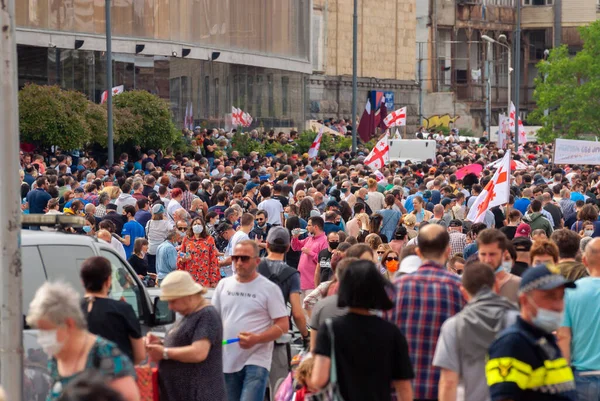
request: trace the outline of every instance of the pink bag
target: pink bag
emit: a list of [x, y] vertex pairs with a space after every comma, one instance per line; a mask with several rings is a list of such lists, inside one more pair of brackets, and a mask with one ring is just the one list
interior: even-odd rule
[[275, 394], [274, 401], [291, 401], [293, 397], [295, 390], [293, 384], [293, 373], [290, 372], [283, 382], [280, 385]]

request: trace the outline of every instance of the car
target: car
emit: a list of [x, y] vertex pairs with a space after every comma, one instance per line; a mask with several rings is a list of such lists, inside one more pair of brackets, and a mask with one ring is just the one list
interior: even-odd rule
[[[167, 302], [162, 301], [155, 295], [151, 296], [133, 269], [108, 243], [89, 236], [69, 234], [51, 231], [22, 230], [21, 238], [24, 330], [23, 331], [23, 344], [25, 352], [24, 363], [24, 401], [41, 401], [45, 400], [52, 382], [46, 367], [48, 357], [37, 343], [37, 331], [26, 324], [25, 319], [29, 305], [39, 287], [47, 280], [61, 280], [70, 284], [83, 296], [84, 290], [78, 273], [83, 261], [92, 256], [103, 256], [112, 263], [112, 289], [109, 296], [116, 300], [121, 300], [131, 305], [139, 319], [143, 334], [150, 332], [166, 332], [175, 319], [175, 314], [169, 310]], [[40, 225], [53, 226], [52, 222], [34, 215], [23, 219], [31, 227], [36, 221]], [[55, 222], [60, 226], [76, 226], [81, 223], [73, 223], [72, 216], [58, 216]]]

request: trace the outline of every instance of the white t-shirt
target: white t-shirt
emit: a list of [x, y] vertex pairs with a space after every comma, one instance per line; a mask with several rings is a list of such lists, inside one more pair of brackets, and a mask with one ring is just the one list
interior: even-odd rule
[[146, 225], [145, 230], [148, 240], [149, 244], [148, 253], [151, 255], [156, 255], [157, 250], [158, 246], [166, 240], [169, 231], [173, 229], [173, 223], [166, 220], [149, 220]]
[[[239, 242], [250, 239], [248, 235], [240, 229], [231, 237], [230, 243], [228, 247], [227, 248], [226, 256], [230, 256], [233, 254], [235, 247]], [[232, 261], [232, 270], [235, 275], [236, 270], [235, 269], [235, 265]]]
[[178, 209], [182, 208], [181, 204], [176, 200], [175, 199], [171, 199], [168, 204], [166, 211], [167, 211], [167, 215], [169, 222], [174, 223], [174, 218], [173, 218], [175, 213]]
[[110, 244], [113, 249], [126, 260], [128, 260], [127, 259], [124, 247], [122, 243], [120, 241], [113, 237], [111, 237], [111, 244]]
[[[278, 286], [260, 274], [253, 281], [246, 283], [239, 282], [235, 276], [222, 279], [217, 286], [212, 297], [212, 302], [222, 318], [224, 339], [230, 339], [237, 338], [240, 332], [248, 332], [256, 334], [262, 333], [273, 325], [273, 320], [287, 316], [287, 311], [282, 293]], [[249, 349], [242, 349], [237, 342], [223, 347], [223, 373], [233, 373], [241, 371], [246, 365], [254, 365], [263, 367], [270, 371], [273, 351], [273, 341], [258, 344]]]
[[373, 212], [374, 213], [377, 211], [384, 209], [385, 205], [385, 199], [384, 195], [379, 192], [375, 191], [373, 192], [368, 192], [368, 198], [365, 202], [367, 203]]
[[284, 211], [283, 207], [280, 201], [272, 198], [263, 201], [259, 203], [258, 208], [260, 210], [264, 210], [268, 213], [268, 217], [267, 222], [273, 225], [273, 224], [282, 225], [281, 215]]

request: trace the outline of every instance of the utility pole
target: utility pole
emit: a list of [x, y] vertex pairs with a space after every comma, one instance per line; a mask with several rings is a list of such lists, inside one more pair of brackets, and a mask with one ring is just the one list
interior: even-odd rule
[[492, 42], [487, 41], [486, 62], [485, 66], [486, 84], [486, 130], [488, 134], [488, 140], [492, 139], [491, 138], [491, 78], [490, 76], [491, 72], [490, 63], [491, 65]]
[[19, 130], [17, 66], [15, 27], [15, 0], [3, 0], [0, 4], [0, 26], [2, 26], [0, 45], [0, 110], [2, 117], [0, 121], [0, 147], [4, 153], [0, 163], [3, 173], [0, 177], [0, 185], [5, 189], [4, 194], [0, 199], [0, 241], [2, 248], [0, 259], [0, 382], [6, 391], [8, 400], [19, 401], [23, 399], [23, 350], [22, 339], [23, 331], [21, 251], [20, 253], [21, 219], [18, 172]]
[[354, 0], [353, 9], [354, 7], [353, 16], [353, 64], [352, 87], [352, 151], [355, 152], [357, 151], [357, 120], [356, 122], [357, 114], [357, 53], [358, 31], [358, 0]]
[[518, 152], [519, 144], [519, 124], [518, 124], [520, 112], [520, 92], [521, 70], [521, 0], [516, 0], [516, 27], [514, 43], [515, 79], [515, 92], [514, 96], [515, 100], [515, 142], [515, 152]]
[[112, 92], [113, 82], [112, 59], [112, 43], [111, 20], [111, 0], [105, 0], [106, 38], [106, 68], [107, 102], [107, 115], [108, 163], [110, 167], [114, 162], [113, 117], [113, 96]]

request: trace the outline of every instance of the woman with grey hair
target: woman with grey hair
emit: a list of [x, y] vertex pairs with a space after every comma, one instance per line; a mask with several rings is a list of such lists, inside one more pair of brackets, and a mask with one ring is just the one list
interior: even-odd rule
[[68, 284], [60, 282], [46, 282], [37, 291], [29, 307], [27, 321], [29, 325], [38, 329], [38, 342], [45, 353], [49, 355], [48, 367], [53, 383], [47, 401], [53, 401], [57, 400], [68, 383], [84, 372], [90, 370], [97, 370], [105, 379], [108, 385], [121, 394], [126, 401], [139, 401], [140, 396], [135, 380], [135, 372], [130, 359], [121, 352], [115, 344], [92, 334], [87, 330], [86, 323], [80, 304], [79, 294]]

